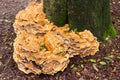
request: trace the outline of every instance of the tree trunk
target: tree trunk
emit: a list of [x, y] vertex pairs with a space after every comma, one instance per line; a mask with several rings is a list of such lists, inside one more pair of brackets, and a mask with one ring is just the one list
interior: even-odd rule
[[81, 31], [85, 29], [91, 30], [92, 33], [96, 36], [97, 36], [98, 39], [104, 41], [110, 36], [116, 36], [116, 32], [113, 26], [110, 15], [110, 4], [109, 6], [110, 0], [68, 0], [68, 12], [69, 24], [72, 30], [73, 29], [77, 28], [78, 31]]
[[61, 26], [65, 24], [66, 23], [68, 23], [71, 29], [77, 29], [78, 31], [82, 31], [86, 29], [90, 30], [99, 40], [104, 41], [110, 36], [116, 36], [116, 32], [113, 26], [110, 14], [110, 4], [109, 6], [110, 0], [44, 0], [44, 9], [48, 19], [56, 24], [56, 25]]
[[52, 22], [55, 22], [53, 23], [59, 26], [62, 26], [67, 23], [67, 19], [68, 21], [67, 16], [67, 0], [44, 0], [44, 11], [46, 14], [48, 19]]

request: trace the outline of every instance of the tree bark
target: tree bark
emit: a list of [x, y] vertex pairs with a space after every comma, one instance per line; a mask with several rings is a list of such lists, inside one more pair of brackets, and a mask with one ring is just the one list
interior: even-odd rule
[[116, 32], [113, 26], [110, 15], [110, 4], [109, 6], [110, 0], [68, 0], [68, 12], [69, 24], [72, 30], [73, 29], [76, 27], [78, 31], [84, 31], [82, 30], [87, 29], [91, 31], [94, 35], [98, 37], [99, 40], [105, 41], [107, 37], [108, 38], [110, 36], [116, 36]]
[[44, 0], [44, 12], [45, 12], [48, 19], [52, 22], [54, 22], [54, 24], [56, 24], [58, 26], [62, 26], [67, 23], [68, 18], [67, 17], [67, 0]]
[[90, 30], [100, 41], [106, 41], [106, 39], [110, 36], [116, 36], [116, 30], [115, 30], [113, 25], [112, 22], [110, 12], [110, 4], [109, 6], [110, 0], [44, 0], [44, 9], [48, 19], [56, 24], [56, 25], [61, 26], [65, 24], [69, 24], [70, 28], [73, 29], [77, 29], [77, 31], [82, 31], [86, 29]]

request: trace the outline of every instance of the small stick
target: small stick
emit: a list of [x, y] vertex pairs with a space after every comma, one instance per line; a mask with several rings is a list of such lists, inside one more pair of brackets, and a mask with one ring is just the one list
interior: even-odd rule
[[4, 66], [4, 68], [2, 72], [3, 72], [7, 69], [8, 65], [10, 62], [12, 57], [10, 56], [7, 62]]

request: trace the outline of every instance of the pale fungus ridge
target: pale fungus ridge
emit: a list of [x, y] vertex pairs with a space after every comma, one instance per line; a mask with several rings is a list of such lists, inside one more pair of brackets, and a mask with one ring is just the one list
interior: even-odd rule
[[37, 2], [31, 2], [26, 9], [25, 9], [21, 11], [16, 15], [16, 19], [13, 26], [14, 26], [15, 34], [16, 32], [17, 36], [14, 42], [14, 51], [13, 56], [14, 60], [17, 64], [19, 69], [25, 73], [27, 74], [31, 73], [38, 74], [42, 74], [40, 73], [53, 75], [56, 73], [60, 71], [64, 71], [65, 67], [66, 68], [70, 61], [69, 58], [73, 57], [76, 55], [80, 55], [80, 57], [86, 57], [84, 56], [94, 55], [98, 50], [99, 46], [99, 42], [98, 42], [96, 37], [94, 37], [92, 33], [88, 30], [84, 30], [83, 32], [78, 32], [72, 31], [69, 29], [69, 25], [67, 24], [62, 27], [58, 27], [52, 23], [51, 23], [47, 20], [44, 12], [43, 11], [43, 6], [41, 2], [40, 4]]

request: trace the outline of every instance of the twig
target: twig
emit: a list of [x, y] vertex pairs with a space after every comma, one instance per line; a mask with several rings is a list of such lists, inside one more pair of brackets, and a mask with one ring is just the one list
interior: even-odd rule
[[8, 67], [9, 62], [10, 63], [12, 57], [10, 56], [7, 62], [4, 66], [4, 69], [1, 71], [4, 72]]

